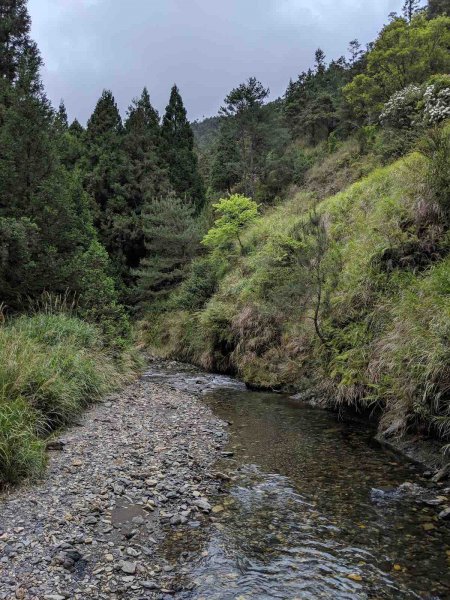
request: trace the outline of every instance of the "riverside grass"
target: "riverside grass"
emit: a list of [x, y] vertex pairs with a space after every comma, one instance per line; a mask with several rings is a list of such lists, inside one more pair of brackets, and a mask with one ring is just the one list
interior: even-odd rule
[[[436, 217], [429, 181], [430, 163], [422, 154], [414, 153], [388, 166], [377, 168], [342, 192], [319, 201], [309, 192], [301, 192], [267, 212], [246, 231], [242, 238], [243, 250], [235, 248], [226, 255], [227, 267], [223, 268], [224, 256], [208, 255], [209, 268], [220, 274], [215, 293], [203, 305], [193, 309], [181, 293], [181, 302], [147, 326], [146, 339], [154, 352], [167, 357], [178, 357], [210, 369], [217, 369], [235, 373], [253, 386], [302, 388], [313, 386], [325, 404], [341, 407], [352, 405], [376, 411], [381, 416], [380, 429], [387, 434], [400, 435], [408, 429], [432, 428], [446, 439], [450, 433], [450, 346], [450, 288], [449, 234]], [[314, 250], [314, 238], [302, 232], [312, 212], [321, 217], [327, 232], [328, 246], [321, 260], [324, 276], [320, 317], [326, 345], [315, 334], [313, 322], [316, 294], [306, 267], [301, 264], [302, 255]], [[197, 288], [193, 274], [183, 290]]]
[[96, 327], [70, 315], [38, 313], [32, 316], [21, 316], [6, 322], [0, 329], [0, 484], [15, 483], [26, 477], [35, 477], [41, 474], [45, 466], [45, 439], [53, 430], [71, 424], [83, 410], [98, 398], [116, 389], [130, 379], [137, 365], [131, 353], [124, 351], [120, 356], [112, 353], [104, 343], [101, 333]]

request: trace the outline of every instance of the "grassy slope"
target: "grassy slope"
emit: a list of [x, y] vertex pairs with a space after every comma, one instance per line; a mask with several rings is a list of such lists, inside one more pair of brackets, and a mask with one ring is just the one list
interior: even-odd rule
[[124, 383], [132, 374], [136, 364], [131, 354], [124, 352], [119, 356], [115, 356], [105, 347], [99, 329], [70, 316], [62, 314], [37, 314], [31, 317], [23, 316], [8, 322], [0, 327], [0, 483], [15, 482], [25, 477], [40, 475], [45, 465], [45, 438], [54, 429], [71, 423], [90, 403]]
[[[444, 429], [448, 426], [447, 410], [450, 381], [450, 258], [445, 258], [448, 239], [440, 229], [427, 198], [425, 158], [412, 154], [387, 167], [377, 169], [342, 192], [321, 201], [315, 208], [325, 224], [328, 240], [321, 267], [325, 280], [320, 325], [329, 343], [324, 345], [315, 333], [312, 318], [316, 301], [316, 291], [311, 275], [317, 241], [305, 228], [313, 201], [307, 193], [301, 193], [264, 215], [246, 234], [244, 255], [231, 252], [227, 257], [212, 256], [208, 259], [211, 269], [221, 272], [218, 290], [201, 309], [172, 311], [149, 329], [148, 339], [156, 352], [194, 362], [208, 368], [234, 372], [251, 384], [262, 386], [314, 387], [327, 402], [342, 405], [354, 404], [376, 407], [382, 411], [381, 426], [384, 431], [398, 432], [413, 424], [432, 423]], [[306, 266], [301, 256], [310, 256]]]

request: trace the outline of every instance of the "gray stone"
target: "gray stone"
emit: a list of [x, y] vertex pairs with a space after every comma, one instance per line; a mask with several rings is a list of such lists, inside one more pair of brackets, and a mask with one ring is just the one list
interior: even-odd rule
[[450, 518], [450, 507], [447, 507], [439, 513], [439, 518], [445, 520], [449, 520]]
[[135, 562], [127, 561], [123, 561], [120, 563], [120, 567], [122, 571], [123, 572], [130, 575], [134, 575], [136, 573], [137, 565]]

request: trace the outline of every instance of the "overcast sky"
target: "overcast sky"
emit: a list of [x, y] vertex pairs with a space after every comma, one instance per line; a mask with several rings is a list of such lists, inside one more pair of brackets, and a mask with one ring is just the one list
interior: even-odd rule
[[255, 76], [271, 89], [271, 98], [282, 96], [290, 78], [312, 65], [315, 50], [319, 45], [330, 59], [345, 54], [349, 41], [357, 37], [364, 44], [372, 40], [388, 18], [390, 12], [400, 10], [404, 0], [29, 0], [29, 8], [33, 22], [32, 33], [39, 46], [45, 62], [43, 76], [48, 95], [56, 106], [63, 98], [71, 118], [77, 117], [83, 124], [91, 113], [99, 96], [104, 88], [112, 89], [123, 115], [133, 97], [139, 94], [144, 86], [148, 87], [154, 106], [161, 112], [166, 106], [171, 85], [176, 82], [180, 88], [191, 120], [215, 114], [229, 90], [250, 76]]

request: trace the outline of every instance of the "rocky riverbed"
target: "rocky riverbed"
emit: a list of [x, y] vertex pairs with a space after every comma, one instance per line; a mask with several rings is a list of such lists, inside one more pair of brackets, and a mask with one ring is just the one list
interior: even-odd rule
[[183, 582], [182, 568], [175, 569], [164, 546], [169, 538], [177, 536], [179, 530], [195, 531], [214, 520], [214, 498], [220, 495], [222, 482], [228, 476], [214, 471], [213, 465], [221, 455], [227, 436], [225, 423], [214, 417], [210, 409], [194, 396], [143, 379], [86, 413], [79, 426], [65, 432], [57, 442], [50, 445], [49, 467], [44, 481], [39, 484], [13, 490], [0, 497], [0, 599], [62, 600], [66, 599], [125, 598], [131, 600], [149, 598], [171, 598], [191, 584]]

